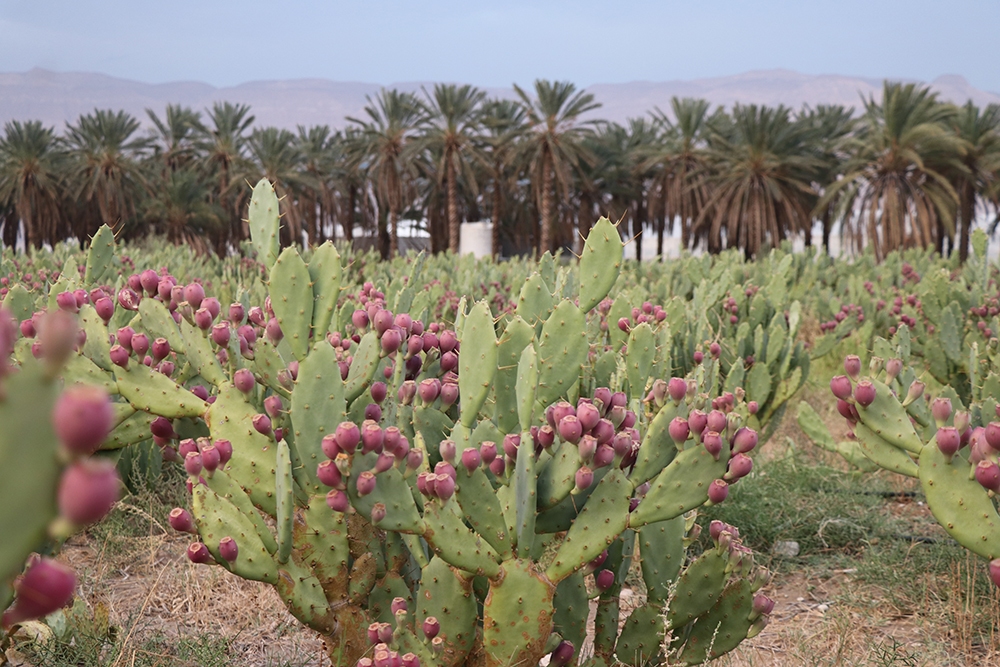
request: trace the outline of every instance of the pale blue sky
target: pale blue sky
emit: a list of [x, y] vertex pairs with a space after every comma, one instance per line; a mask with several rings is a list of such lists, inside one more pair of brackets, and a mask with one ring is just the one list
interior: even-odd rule
[[998, 0], [898, 1], [867, 0], [742, 2], [734, 0], [578, 2], [546, 1], [467, 2], [452, 0], [342, 2], [193, 0], [0, 0], [0, 71], [19, 72], [38, 66], [59, 71], [92, 71], [152, 83], [195, 79], [219, 86], [253, 80], [315, 77], [386, 84], [404, 81], [455, 81], [490, 86], [531, 83], [535, 78], [568, 79], [580, 85], [640, 80], [663, 81], [735, 74], [754, 69], [785, 68], [811, 74], [832, 73], [879, 78], [932, 79], [943, 74], [961, 74], [978, 88], [1000, 92], [1000, 71], [995, 54], [1000, 17]]

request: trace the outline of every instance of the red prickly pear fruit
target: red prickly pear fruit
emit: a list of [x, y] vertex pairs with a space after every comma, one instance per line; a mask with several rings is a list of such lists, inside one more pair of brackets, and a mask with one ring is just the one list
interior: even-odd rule
[[708, 430], [702, 434], [702, 443], [708, 453], [717, 461], [719, 460], [722, 450], [722, 439], [719, 433], [711, 430]]
[[234, 302], [229, 307], [228, 316], [230, 322], [237, 326], [241, 325], [243, 323], [245, 316], [245, 309], [242, 303]]
[[708, 499], [711, 504], [714, 505], [721, 503], [728, 497], [729, 490], [729, 486], [727, 482], [721, 479], [716, 479], [711, 482], [708, 488]]
[[775, 605], [775, 601], [763, 594], [757, 593], [753, 599], [752, 606], [753, 610], [756, 614], [765, 616], [771, 614]]
[[391, 329], [393, 325], [393, 314], [387, 310], [383, 309], [376, 312], [372, 320], [377, 335], [382, 336], [387, 331]]
[[498, 457], [488, 464], [490, 470], [495, 476], [499, 477], [504, 475], [506, 468], [506, 464], [504, 458], [498, 456]]
[[626, 432], [619, 432], [614, 437], [611, 444], [613, 450], [616, 456], [623, 457], [631, 453], [632, 447], [632, 436]]
[[187, 557], [192, 563], [199, 564], [205, 564], [213, 562], [213, 559], [206, 545], [200, 542], [196, 542], [191, 544], [190, 544], [187, 550]]
[[417, 393], [424, 404], [428, 405], [434, 402], [440, 394], [441, 388], [441, 381], [437, 378], [430, 378], [421, 381], [417, 388]]
[[856, 409], [853, 405], [842, 399], [838, 399], [837, 404], [837, 409], [840, 414], [852, 424], [859, 422], [859, 416]]
[[320, 463], [317, 467], [317, 477], [322, 484], [329, 487], [339, 487], [342, 483], [342, 475], [332, 459]]
[[435, 467], [434, 472], [439, 475], [448, 475], [452, 480], [457, 482], [457, 470], [449, 463], [443, 461], [437, 463]]
[[621, 391], [612, 393], [611, 404], [612, 407], [626, 407], [628, 402], [628, 398], [626, 394]]
[[270, 436], [273, 431], [271, 419], [265, 414], [255, 414], [252, 419], [252, 424], [255, 430], [259, 433], [266, 436]]
[[205, 308], [198, 308], [194, 314], [194, 323], [201, 331], [207, 331], [212, 328], [213, 318], [210, 312]]
[[356, 481], [356, 487], [359, 496], [366, 496], [373, 492], [376, 486], [376, 475], [369, 471], [363, 471], [358, 477]]
[[733, 453], [747, 453], [753, 450], [758, 445], [758, 436], [757, 432], [747, 427], [741, 427], [736, 432], [733, 441]]
[[[932, 401], [931, 406], [932, 415], [938, 425], [944, 425], [951, 415], [952, 409], [952, 405], [950, 399], [946, 397], [938, 397]], [[998, 443], [1000, 443], [1000, 424], [998, 424], [998, 431], [997, 433]]]
[[16, 598], [12, 607], [4, 612], [0, 624], [5, 629], [28, 620], [39, 619], [65, 606], [71, 599], [75, 590], [76, 579], [73, 571], [68, 567], [52, 559], [33, 556], [24, 573], [16, 582], [14, 586]]
[[604, 444], [598, 446], [593, 458], [593, 465], [594, 469], [606, 466], [612, 463], [615, 457], [615, 450], [610, 444]]
[[377, 643], [384, 646], [392, 640], [393, 629], [391, 624], [382, 622], [384, 623], [378, 623], [376, 633], [378, 641]]
[[225, 348], [228, 346], [231, 338], [231, 330], [229, 324], [225, 323], [218, 323], [213, 325], [211, 331], [211, 337], [213, 342], [220, 347]]
[[377, 475], [391, 469], [396, 459], [391, 453], [383, 452], [377, 457], [373, 472]]
[[208, 445], [201, 450], [201, 460], [203, 468], [210, 474], [214, 472], [221, 464], [221, 454], [214, 445]]
[[602, 417], [600, 410], [593, 404], [584, 402], [580, 402], [577, 407], [576, 412], [576, 416], [585, 432], [589, 432], [595, 427]]
[[622, 427], [626, 416], [627, 410], [623, 406], [613, 405], [608, 414], [608, 418], [616, 429]]
[[759, 405], [757, 401], [749, 401], [747, 404], [747, 410], [750, 415], [756, 415], [759, 409]]
[[588, 563], [587, 569], [592, 572], [596, 571], [601, 567], [608, 557], [608, 553], [607, 548], [593, 560]]
[[252, 372], [248, 369], [238, 369], [233, 376], [233, 381], [236, 388], [241, 392], [245, 394], [248, 394], [253, 391], [255, 384], [255, 380]]
[[629, 333], [631, 329], [630, 319], [626, 317], [623, 317], [618, 320], [618, 326], [621, 331], [625, 333]]
[[265, 326], [265, 334], [271, 343], [277, 345], [283, 338], [283, 332], [277, 319], [273, 317], [270, 318]]
[[345, 421], [340, 423], [335, 430], [334, 435], [339, 451], [347, 453], [353, 453], [360, 441], [361, 435], [359, 427], [352, 422]]
[[193, 309], [198, 309], [205, 297], [204, 289], [200, 283], [190, 283], [184, 287], [183, 297]]
[[219, 316], [221, 311], [221, 304], [217, 298], [213, 297], [207, 297], [202, 301], [201, 307], [207, 309], [213, 320]]
[[169, 440], [175, 438], [176, 434], [173, 428], [171, 421], [163, 417], [157, 417], [150, 423], [150, 431], [153, 436], [160, 438]]
[[[379, 622], [373, 622], [368, 626], [367, 631], [367, 637], [369, 641], [372, 645], [379, 643], [379, 639], [378, 632], [380, 624]], [[360, 661], [358, 664], [360, 665]]]
[[861, 359], [856, 355], [848, 355], [844, 361], [844, 367], [847, 374], [850, 378], [856, 380], [861, 370]]
[[707, 416], [706, 426], [709, 431], [714, 431], [721, 434], [725, 431], [728, 424], [726, 416], [724, 413], [718, 410], [712, 410]]
[[352, 324], [359, 330], [363, 330], [367, 328], [370, 322], [369, 317], [366, 311], [361, 309], [356, 309], [352, 315]]
[[221, 538], [218, 548], [220, 556], [229, 563], [235, 562], [238, 557], [238, 546], [235, 540], [229, 536]]
[[423, 621], [422, 628], [423, 634], [428, 640], [432, 640], [437, 637], [440, 631], [440, 624], [437, 618], [433, 616], [429, 616]]
[[[954, 416], [953, 423], [954, 427], [962, 434], [969, 428], [971, 417], [968, 411], [957, 411]], [[976, 431], [982, 430], [982, 427], [977, 427]]]
[[736, 454], [730, 459], [727, 472], [724, 476], [724, 479], [731, 482], [737, 481], [751, 472], [753, 465], [752, 459], [743, 454]]
[[263, 309], [259, 306], [252, 306], [248, 312], [248, 319], [251, 324], [262, 327], [265, 325], [266, 321]]
[[233, 448], [231, 443], [229, 440], [219, 439], [214, 441], [213, 445], [219, 456], [219, 465], [224, 467], [228, 463], [232, 456], [233, 452]]
[[950, 460], [953, 455], [961, 448], [961, 437], [958, 431], [955, 427], [945, 427], [938, 428], [935, 439], [937, 445], [942, 454]]
[[190, 453], [199, 453], [199, 449], [194, 439], [189, 438], [181, 440], [178, 447], [178, 451], [181, 457], [184, 458]]
[[[29, 339], [34, 338], [37, 333], [32, 319], [25, 319], [20, 323], [19, 327], [22, 337]], [[6, 313], [4, 315], [6, 318]]]
[[321, 448], [325, 455], [330, 459], [335, 459], [340, 452], [340, 448], [337, 444], [336, 436], [333, 434], [326, 434], [321, 441]]
[[370, 394], [373, 401], [377, 404], [381, 404], [385, 399], [387, 395], [387, 385], [383, 382], [379, 381], [373, 383], [370, 389]]
[[442, 405], [446, 407], [454, 404], [459, 399], [459, 388], [457, 384], [448, 383], [444, 383], [441, 388], [440, 396]]
[[560, 438], [565, 441], [570, 442], [574, 444], [578, 443], [583, 433], [583, 427], [578, 417], [574, 415], [567, 415], [560, 420], [557, 427]]
[[326, 501], [328, 507], [334, 511], [342, 513], [347, 513], [349, 506], [349, 498], [346, 492], [342, 490], [334, 489], [327, 494]]
[[575, 653], [575, 647], [571, 642], [564, 640], [557, 645], [556, 649], [552, 652], [549, 663], [550, 667], [564, 667], [570, 663]]
[[281, 413], [283, 409], [283, 403], [280, 397], [276, 395], [271, 395], [264, 399], [264, 408], [267, 415], [273, 419], [278, 417]]
[[148, 336], [143, 333], [135, 333], [132, 338], [132, 349], [136, 354], [137, 356], [142, 357], [146, 355], [150, 347], [150, 342]]
[[571, 404], [566, 401], [560, 401], [550, 406], [546, 411], [546, 420], [555, 430], [562, 418], [571, 415], [576, 416], [576, 410]]
[[395, 448], [400, 443], [398, 438], [393, 441], [394, 445], [390, 447], [385, 438], [385, 434], [380, 426], [373, 420], [367, 420], [362, 424], [361, 431], [362, 452], [366, 453], [384, 450], [391, 454], [395, 453]]
[[421, 667], [421, 663], [418, 656], [411, 652], [409, 652], [402, 655], [400, 659], [402, 664], [401, 663], [401, 667]]
[[370, 513], [370, 520], [373, 525], [377, 526], [385, 519], [387, 511], [384, 503], [375, 503]]
[[994, 450], [1000, 451], [1000, 422], [990, 422], [985, 428], [985, 439], [987, 444]]
[[135, 333], [131, 326], [126, 326], [117, 330], [116, 335], [116, 339], [119, 345], [129, 352], [132, 352], [132, 339]]
[[98, 315], [106, 325], [112, 317], [115, 309], [114, 302], [107, 297], [100, 297], [94, 304], [94, 308]]
[[989, 564], [988, 569], [990, 580], [998, 587], [1000, 587], [1000, 558], [992, 560]]
[[707, 426], [708, 420], [707, 414], [697, 409], [691, 411], [688, 417], [688, 424], [691, 431], [693, 433], [699, 438]]
[[202, 385], [196, 385], [190, 388], [191, 393], [198, 397], [200, 399], [204, 401], [209, 401], [209, 395], [207, 389]]
[[925, 383], [917, 380], [912, 383], [908, 389], [907, 394], [902, 403], [904, 407], [908, 406], [914, 401], [918, 399], [923, 395], [925, 388]]
[[594, 479], [594, 473], [589, 467], [583, 466], [575, 473], [575, 489], [578, 493], [584, 491], [592, 486]]
[[840, 375], [832, 378], [830, 382], [831, 391], [836, 398], [846, 400], [852, 396], [852, 384], [850, 378], [844, 375]]
[[168, 516], [168, 520], [172, 528], [177, 531], [186, 533], [197, 534], [197, 529], [192, 514], [187, 509], [178, 507], [171, 510]]
[[480, 451], [474, 448], [468, 448], [462, 452], [461, 459], [462, 466], [465, 468], [470, 475], [481, 465], [482, 459]]
[[885, 367], [888, 382], [890, 382], [897, 377], [902, 370], [903, 365], [901, 359], [895, 358], [891, 358], [886, 362]]
[[56, 295], [56, 304], [58, 308], [66, 312], [73, 313], [75, 314], [79, 309], [75, 295], [70, 291], [66, 291]]
[[190, 452], [185, 456], [184, 463], [185, 469], [190, 476], [197, 477], [202, 472], [203, 466], [200, 452]]
[[977, 481], [986, 489], [1000, 494], [1000, 466], [995, 462], [988, 460], [983, 460], [978, 462], [975, 469], [975, 476]]
[[443, 352], [440, 361], [440, 367], [442, 372], [445, 373], [456, 370], [458, 366], [458, 356], [454, 351]]
[[677, 377], [674, 377], [669, 380], [668, 387], [668, 393], [675, 404], [679, 404], [685, 397], [687, 392], [687, 384], [685, 380]]
[[603, 569], [597, 573], [595, 580], [596, 586], [600, 592], [606, 591], [614, 585], [615, 581], [615, 577], [612, 571], [607, 569]]
[[721, 346], [716, 342], [712, 342], [709, 347], [709, 352], [710, 356], [714, 359], [718, 359], [721, 353]]
[[58, 488], [58, 504], [60, 516], [74, 526], [85, 526], [95, 523], [105, 517], [119, 498], [120, 488], [120, 481], [115, 464], [110, 461], [98, 459], [83, 459], [74, 463], [64, 470]]
[[[403, 405], [410, 405], [417, 393], [417, 386], [414, 380], [406, 380], [401, 385], [397, 393], [398, 400]], [[346, 374], [342, 376], [346, 379]]]
[[591, 434], [596, 440], [597, 444], [603, 444], [610, 443], [614, 436], [615, 432], [615, 428], [612, 422], [607, 419], [601, 419], [594, 427], [591, 432]]
[[867, 407], [875, 400], [876, 394], [876, 389], [872, 382], [865, 380], [861, 380], [857, 385], [854, 394], [855, 402], [862, 407]]
[[518, 448], [520, 444], [520, 435], [515, 433], [505, 435], [502, 445], [505, 455], [513, 460], [516, 460]]
[[531, 431], [536, 445], [546, 449], [550, 448], [555, 443], [555, 432], [552, 427], [546, 424], [539, 428], [533, 426]]
[[[401, 342], [401, 337], [397, 329], [390, 329], [381, 335], [381, 348], [387, 355], [395, 353], [399, 349]], [[443, 357], [442, 359], [442, 370], [443, 368]]]
[[66, 450], [77, 455], [90, 455], [98, 449], [110, 432], [114, 421], [114, 415], [107, 392], [100, 388], [90, 386], [78, 385], [69, 388], [62, 392], [53, 409], [51, 418], [55, 433]]
[[597, 387], [593, 393], [593, 398], [595, 403], [599, 403], [601, 409], [605, 411], [610, 407], [612, 393], [608, 387]]
[[694, 352], [693, 359], [695, 364], [702, 364], [704, 357], [704, 355], [702, 351], [699, 350]]
[[671, 438], [677, 445], [682, 445], [688, 438], [690, 434], [690, 427], [687, 420], [681, 417], [675, 417], [670, 423], [668, 427], [668, 431]]
[[435, 495], [443, 501], [447, 501], [454, 493], [456, 485], [455, 481], [449, 474], [437, 474], [437, 479], [434, 488]]
[[479, 452], [483, 463], [488, 466], [497, 458], [497, 452], [498, 454], [496, 443], [492, 441], [485, 441], [480, 445]]

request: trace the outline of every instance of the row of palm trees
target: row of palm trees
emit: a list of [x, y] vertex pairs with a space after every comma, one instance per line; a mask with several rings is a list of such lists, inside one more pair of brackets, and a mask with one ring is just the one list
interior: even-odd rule
[[730, 111], [696, 99], [673, 99], [669, 108], [622, 124], [584, 119], [601, 105], [570, 83], [539, 80], [530, 92], [515, 85], [516, 99], [492, 99], [474, 86], [439, 84], [421, 94], [383, 89], [345, 129], [256, 127], [249, 106], [223, 102], [204, 113], [170, 104], [162, 117], [147, 109], [152, 130], [142, 130], [139, 120], [124, 112], [97, 110], [68, 125], [62, 136], [37, 121], [10, 121], [0, 142], [0, 218], [4, 244], [13, 245], [20, 228], [32, 248], [70, 238], [84, 239], [104, 222], [128, 237], [156, 233], [204, 252], [227, 253], [248, 236], [243, 216], [252, 182], [268, 177], [282, 198], [283, 242], [371, 239], [386, 257], [398, 253], [400, 220], [427, 228], [432, 251], [458, 250], [462, 220], [492, 219], [494, 255], [576, 248], [599, 214], [622, 220], [623, 238], [655, 233], [660, 256], [665, 235], [679, 232], [683, 246], [717, 252], [734, 246], [750, 257], [786, 239], [801, 235], [809, 245], [815, 225], [821, 227], [824, 247], [838, 224], [851, 249], [872, 248], [878, 258], [900, 247], [923, 246], [967, 256], [971, 226], [978, 215], [996, 212], [1000, 194], [1000, 107], [944, 104], [925, 86], [886, 82], [881, 100], [865, 99], [860, 114], [840, 106], [790, 108], [736, 104]]

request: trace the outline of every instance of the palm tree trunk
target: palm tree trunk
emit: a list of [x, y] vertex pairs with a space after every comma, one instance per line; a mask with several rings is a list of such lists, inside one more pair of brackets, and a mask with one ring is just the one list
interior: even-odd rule
[[588, 236], [593, 225], [593, 205], [590, 195], [586, 193], [582, 193], [580, 197], [580, 204], [578, 216], [579, 220], [579, 233], [577, 237], [575, 245], [577, 254], [581, 256], [586, 237]]
[[543, 157], [542, 178], [541, 225], [540, 238], [536, 255], [540, 257], [545, 252], [551, 250], [552, 222], [554, 198], [552, 165], [550, 156], [547, 154]]
[[17, 208], [17, 212], [24, 225], [25, 233], [26, 249], [31, 249], [40, 247], [36, 226], [33, 218], [32, 193], [28, 192], [21, 200]]
[[448, 236], [449, 240], [449, 250], [454, 253], [458, 254], [460, 245], [460, 224], [457, 207], [457, 187], [455, 181], [455, 173], [454, 166], [451, 160], [448, 160], [446, 169], [447, 189]]
[[494, 260], [499, 260], [501, 249], [500, 245], [501, 243], [500, 235], [501, 221], [500, 213], [502, 204], [502, 197], [499, 178], [494, 181], [494, 185], [492, 215], [492, 255]]
[[960, 261], [963, 265], [968, 258], [970, 245], [970, 237], [972, 224], [972, 220], [974, 213], [974, 193], [972, 183], [966, 180], [960, 192], [960, 223], [959, 256]]
[[830, 255], [830, 237], [832, 226], [832, 216], [828, 207], [823, 213], [821, 220], [822, 222], [822, 245], [827, 255]]
[[348, 204], [346, 212], [343, 217], [342, 226], [345, 239], [349, 241], [353, 241], [353, 231], [357, 201], [357, 185], [351, 184], [348, 189]]
[[660, 262], [664, 262], [664, 245], [665, 227], [666, 223], [665, 218], [665, 214], [662, 212], [657, 221], [657, 255]]
[[634, 202], [631, 208], [634, 211], [632, 227], [634, 239], [633, 241], [636, 245], [636, 260], [642, 262], [642, 250], [644, 219], [644, 207], [641, 199]]
[[398, 213], [395, 206], [391, 206], [389, 212], [389, 247], [388, 258], [391, 259], [396, 257], [398, 253]]

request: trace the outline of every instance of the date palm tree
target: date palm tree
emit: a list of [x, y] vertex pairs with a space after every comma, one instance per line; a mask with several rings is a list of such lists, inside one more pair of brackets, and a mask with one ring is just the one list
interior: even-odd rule
[[517, 144], [525, 135], [527, 113], [522, 105], [512, 100], [504, 99], [491, 99], [483, 104], [481, 119], [483, 130], [480, 139], [487, 156], [483, 167], [492, 186], [490, 213], [492, 224], [492, 257], [498, 259], [501, 252], [501, 231], [504, 227], [505, 201], [509, 200], [516, 187], [517, 172], [515, 158], [517, 154]]
[[387, 207], [389, 234], [389, 245], [386, 255], [389, 259], [398, 253], [398, 219], [403, 206], [414, 155], [420, 149], [416, 140], [419, 129], [426, 120], [426, 109], [414, 94], [395, 90], [383, 89], [373, 100], [369, 95], [364, 111], [368, 119], [346, 118], [360, 128], [359, 139], [362, 143], [364, 155], [363, 167], [368, 173], [381, 200]]
[[283, 228], [287, 230], [286, 242], [294, 245], [302, 242], [302, 217], [297, 204], [297, 197], [301, 189], [318, 187], [309, 174], [301, 169], [303, 157], [295, 134], [287, 130], [274, 127], [257, 128], [248, 139], [249, 149], [259, 171], [257, 178], [251, 179], [253, 183], [261, 177], [267, 178], [272, 184], [279, 199], [283, 223]]
[[970, 100], [950, 119], [954, 133], [965, 142], [965, 152], [962, 162], [965, 169], [956, 173], [955, 188], [959, 197], [959, 238], [958, 245], [960, 261], [964, 263], [968, 257], [972, 224], [978, 208], [985, 208], [992, 193], [994, 201], [1000, 170], [1000, 105], [992, 104], [981, 110]]
[[424, 89], [429, 113], [428, 122], [420, 141], [426, 149], [437, 156], [436, 173], [439, 185], [446, 186], [448, 247], [453, 252], [458, 253], [460, 238], [460, 221], [458, 209], [458, 180], [462, 180], [472, 196], [479, 194], [474, 166], [486, 160], [476, 141], [480, 128], [481, 105], [486, 96], [485, 92], [469, 85], [436, 84], [432, 95]]
[[154, 126], [154, 157], [159, 158], [168, 170], [173, 171], [186, 166], [193, 162], [197, 156], [197, 140], [207, 132], [201, 120], [201, 114], [188, 107], [179, 105], [167, 104], [163, 120], [151, 109], [146, 109], [147, 115]]
[[735, 105], [731, 122], [715, 126], [710, 123], [709, 158], [712, 165], [711, 196], [695, 222], [693, 233], [706, 235], [710, 251], [732, 246], [742, 249], [747, 258], [752, 258], [767, 244], [775, 245], [790, 234], [808, 229], [811, 222], [808, 200], [819, 164], [806, 141], [807, 135], [802, 126], [793, 122], [787, 108], [750, 105]]
[[[4, 203], [9, 202], [13, 210], [5, 222], [7, 230], [16, 229], [18, 218], [24, 226], [26, 243], [29, 248], [38, 248], [44, 240], [52, 243], [64, 236], [58, 228], [60, 199], [63, 194], [63, 177], [66, 166], [66, 154], [53, 129], [44, 127], [40, 121], [21, 122], [14, 120], [5, 124], [3, 137], [0, 141], [0, 208], [5, 208]], [[16, 231], [7, 238], [16, 238]]]
[[835, 202], [835, 220], [842, 222], [842, 233], [849, 245], [859, 252], [870, 246], [878, 261], [891, 251], [910, 246], [942, 248], [945, 236], [954, 232], [955, 212], [959, 202], [958, 194], [946, 176], [948, 171], [963, 171], [964, 141], [948, 128], [955, 114], [955, 108], [939, 103], [928, 87], [888, 82], [884, 83], [882, 100], [867, 99], [858, 134], [849, 143], [852, 156], [842, 167], [842, 176], [828, 188], [817, 204], [817, 212]]
[[212, 249], [207, 240], [218, 234], [219, 228], [225, 224], [225, 214], [219, 205], [211, 200], [209, 182], [192, 166], [164, 172], [159, 178], [150, 196], [144, 202], [143, 219], [155, 230], [165, 233], [168, 241], [176, 245], [184, 244], [193, 248], [200, 254], [206, 254]]
[[248, 105], [225, 102], [216, 102], [208, 113], [210, 125], [206, 127], [197, 144], [207, 170], [214, 175], [217, 184], [213, 191], [213, 200], [219, 203], [226, 212], [228, 233], [216, 240], [217, 249], [223, 249], [226, 242], [237, 242], [246, 237], [248, 231], [242, 221], [243, 215], [240, 205], [242, 198], [236, 195], [245, 189], [250, 164], [247, 154], [248, 133], [255, 119]]
[[592, 132], [592, 122], [581, 122], [581, 115], [600, 107], [592, 94], [577, 90], [575, 85], [569, 82], [554, 82], [540, 79], [535, 81], [534, 98], [516, 84], [514, 87], [525, 109], [529, 130], [521, 144], [527, 169], [531, 176], [535, 197], [540, 209], [540, 231], [536, 245], [538, 255], [553, 249], [554, 221], [556, 205], [567, 198], [572, 180], [572, 172], [579, 164], [593, 159], [583, 145], [583, 139]]
[[[833, 208], [830, 204], [817, 210], [816, 205], [827, 186], [838, 178], [843, 162], [849, 157], [845, 150], [845, 144], [856, 128], [857, 122], [852, 108], [846, 108], [840, 105], [818, 105], [814, 109], [806, 105], [795, 120], [809, 133], [809, 142], [821, 162], [814, 186], [816, 195], [811, 206], [820, 219], [822, 226], [822, 243], [825, 251], [829, 253], [833, 214]], [[805, 245], [811, 245], [811, 229], [805, 233]]]
[[[73, 197], [96, 204], [101, 222], [117, 230], [126, 225], [146, 187], [146, 179], [140, 162], [150, 147], [150, 138], [137, 135], [140, 125], [138, 120], [124, 111], [96, 110], [91, 114], [81, 115], [76, 124], [68, 125], [67, 138], [71, 160], [69, 175]], [[97, 231], [95, 229], [74, 229], [78, 237]]]

